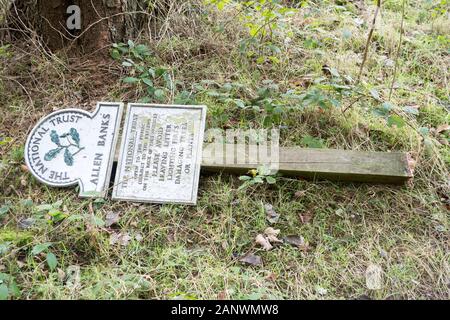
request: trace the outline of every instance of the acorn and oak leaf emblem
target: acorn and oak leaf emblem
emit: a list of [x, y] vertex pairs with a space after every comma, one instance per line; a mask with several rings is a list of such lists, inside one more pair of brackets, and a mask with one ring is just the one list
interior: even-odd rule
[[[51, 131], [50, 136], [52, 142], [56, 144], [57, 148], [51, 150], [46, 153], [44, 157], [44, 161], [50, 161], [54, 159], [58, 154], [64, 150], [64, 161], [67, 166], [73, 166], [74, 162], [74, 156], [84, 149], [84, 147], [80, 147], [80, 137], [78, 132], [75, 128], [71, 128], [69, 132], [60, 135], [54, 130]], [[72, 153], [70, 148], [76, 152]]]

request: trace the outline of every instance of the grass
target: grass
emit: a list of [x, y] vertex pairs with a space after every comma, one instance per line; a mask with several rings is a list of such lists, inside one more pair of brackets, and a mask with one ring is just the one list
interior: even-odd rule
[[[202, 175], [197, 206], [139, 204], [78, 199], [76, 190], [50, 188], [35, 181], [23, 166], [23, 146], [27, 133], [39, 118], [53, 110], [70, 106], [91, 110], [97, 100], [135, 101], [142, 97], [142, 90], [119, 82], [128, 72], [112, 59], [104, 61], [100, 69], [88, 62], [81, 63], [61, 57], [64, 67], [35, 50], [25, 52], [17, 42], [0, 51], [0, 102], [3, 108], [0, 120], [0, 138], [11, 137], [12, 141], [0, 140], [0, 273], [14, 278], [5, 282], [10, 298], [35, 299], [121, 299], [131, 298], [184, 299], [359, 299], [448, 299], [450, 280], [448, 177], [450, 158], [447, 132], [435, 133], [436, 128], [449, 123], [448, 60], [449, 37], [448, 19], [434, 15], [427, 1], [410, 1], [406, 11], [405, 32], [392, 104], [399, 106], [417, 106], [418, 115], [402, 114], [410, 124], [399, 128], [388, 126], [385, 120], [372, 114], [379, 103], [370, 98], [361, 98], [344, 114], [340, 108], [322, 110], [313, 106], [286, 113], [282, 120], [282, 145], [300, 145], [306, 135], [322, 140], [325, 147], [358, 150], [411, 151], [417, 162], [414, 182], [407, 186], [393, 186], [296, 180], [284, 176], [274, 185], [253, 186], [239, 192], [239, 177], [226, 174]], [[350, 2], [314, 1], [287, 20], [286, 27], [275, 35], [274, 42], [283, 48], [279, 63], [259, 64], [239, 51], [238, 41], [247, 36], [247, 30], [238, 19], [229, 22], [230, 13], [209, 8], [208, 15], [189, 13], [196, 29], [183, 28], [185, 20], [174, 18], [162, 41], [143, 38], [135, 40], [152, 48], [151, 64], [168, 68], [185, 89], [191, 90], [192, 84], [208, 79], [218, 83], [239, 82], [245, 87], [235, 95], [245, 100], [255, 95], [263, 80], [271, 79], [284, 89], [297, 85], [301, 92], [308, 90], [309, 82], [323, 77], [323, 65], [337, 69], [341, 75], [357, 77], [368, 29], [368, 23], [375, 9], [368, 1], [357, 7]], [[402, 7], [393, 1], [386, 1], [378, 21], [362, 80], [365, 86], [376, 89], [383, 100], [387, 99], [393, 68], [387, 61], [395, 58]], [[207, 127], [261, 127], [264, 115], [244, 110], [205, 94], [198, 94], [195, 99], [209, 106]], [[302, 235], [309, 244], [308, 251], [285, 245], [266, 252], [254, 244], [255, 236], [269, 226], [264, 209], [264, 204], [272, 204], [281, 219], [273, 227], [280, 229], [280, 236]], [[383, 271], [383, 282], [380, 290], [367, 289], [365, 272], [369, 265], [379, 265]], [[247, 266], [237, 259], [248, 251], [262, 256], [263, 266]], [[52, 222], [42, 204], [50, 204], [69, 217], [59, 223]], [[120, 214], [119, 223], [110, 228], [104, 226], [106, 214], [112, 211]], [[110, 244], [111, 235], [119, 233], [131, 237], [128, 243]], [[46, 261], [47, 252], [56, 254], [58, 265], [52, 270]], [[51, 242], [47, 249], [36, 255], [31, 254], [33, 247]], [[431, 132], [423, 138], [418, 132], [424, 126]], [[343, 97], [343, 107], [351, 103], [352, 97]], [[223, 33], [215, 32], [217, 25], [226, 25]], [[18, 285], [18, 294], [13, 294], [12, 282]], [[302, 215], [312, 216], [309, 222], [302, 222]]]

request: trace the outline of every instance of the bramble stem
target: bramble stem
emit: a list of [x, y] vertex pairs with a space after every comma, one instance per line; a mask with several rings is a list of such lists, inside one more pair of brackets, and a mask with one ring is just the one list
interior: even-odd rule
[[392, 81], [390, 87], [388, 101], [390, 101], [392, 96], [394, 86], [397, 74], [399, 55], [400, 57], [402, 43], [403, 37], [404, 22], [405, 10], [405, 6], [406, 0], [402, 0], [402, 13], [400, 30], [399, 41], [395, 59], [395, 63], [393, 76]]
[[372, 23], [371, 28], [369, 32], [366, 44], [364, 51], [363, 60], [361, 64], [361, 65], [357, 81], [357, 84], [359, 84], [362, 74], [364, 66], [366, 62], [369, 48], [372, 37], [375, 27], [376, 20], [379, 12], [381, 8], [381, 4], [382, 0], [377, 0], [377, 5], [376, 9]]

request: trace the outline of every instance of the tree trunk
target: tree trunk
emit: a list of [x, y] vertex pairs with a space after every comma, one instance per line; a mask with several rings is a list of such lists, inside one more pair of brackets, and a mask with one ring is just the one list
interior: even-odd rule
[[[133, 38], [140, 32], [148, 17], [146, 13], [149, 5], [147, 0], [16, 0], [11, 7], [14, 29], [22, 29], [27, 28], [34, 30], [50, 50], [54, 51], [64, 48], [70, 48], [70, 52], [86, 54], [101, 50], [108, 47], [111, 43]], [[74, 24], [68, 25], [68, 21], [73, 23], [77, 19], [73, 5], [79, 6], [80, 25], [74, 28]], [[68, 7], [72, 8], [68, 13]]]

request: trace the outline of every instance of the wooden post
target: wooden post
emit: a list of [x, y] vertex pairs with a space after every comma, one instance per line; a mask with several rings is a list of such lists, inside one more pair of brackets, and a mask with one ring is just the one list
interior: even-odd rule
[[[287, 176], [301, 177], [311, 179], [324, 179], [340, 181], [348, 181], [378, 183], [400, 184], [404, 183], [413, 177], [413, 169], [410, 164], [408, 153], [394, 152], [385, 152], [353, 151], [330, 149], [311, 149], [296, 147], [279, 147], [279, 172]], [[231, 164], [225, 164], [215, 163], [214, 151], [210, 150], [216, 146], [211, 144], [205, 146], [202, 165], [202, 170], [207, 171], [221, 171], [239, 174], [244, 174], [249, 170], [264, 164], [264, 162], [255, 162]], [[246, 159], [246, 154], [236, 155], [236, 159]], [[248, 150], [244, 148], [236, 148], [237, 152], [244, 149], [247, 154]]]
[[[338, 181], [347, 181], [372, 183], [403, 184], [413, 177], [413, 169], [408, 153], [396, 152], [353, 151], [330, 149], [314, 149], [295, 147], [279, 147], [279, 172], [286, 176], [299, 177], [310, 179], [322, 179]], [[248, 159], [247, 163], [227, 163], [227, 161], [217, 161], [214, 155], [216, 144], [205, 144], [202, 163], [202, 171], [211, 172], [224, 172], [238, 174], [245, 174], [250, 170], [265, 164], [264, 161], [255, 161], [253, 157], [248, 157], [248, 145], [240, 148], [236, 145], [224, 144], [221, 155], [225, 157], [225, 150], [235, 149], [234, 159]]]

